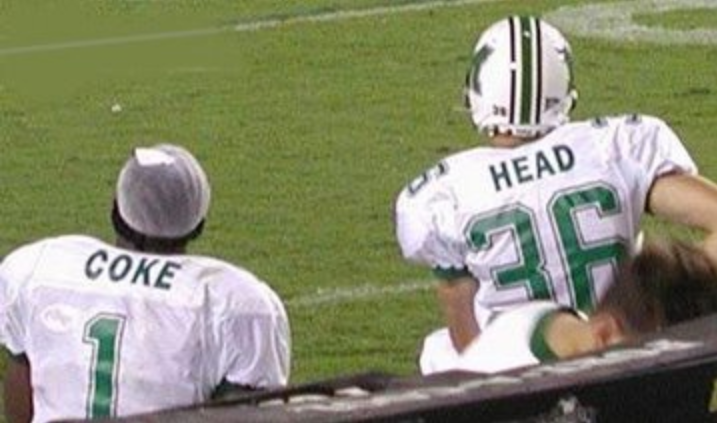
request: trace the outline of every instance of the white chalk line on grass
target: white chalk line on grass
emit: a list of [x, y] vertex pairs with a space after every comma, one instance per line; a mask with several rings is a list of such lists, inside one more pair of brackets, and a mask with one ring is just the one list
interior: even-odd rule
[[284, 301], [288, 307], [303, 307], [330, 306], [370, 299], [381, 298], [388, 296], [424, 291], [433, 290], [435, 286], [435, 282], [425, 280], [423, 281], [408, 281], [386, 286], [380, 286], [368, 284], [358, 286], [351, 288], [342, 288], [320, 289], [311, 294], [307, 294]]
[[686, 30], [647, 26], [634, 22], [634, 16], [639, 15], [659, 14], [679, 10], [717, 9], [717, 0], [635, 0], [610, 3], [601, 3], [562, 7], [543, 16], [546, 21], [550, 22], [569, 34], [574, 35], [613, 40], [623, 42], [627, 41], [674, 45], [712, 45], [717, 44], [717, 29], [702, 28]]
[[499, 1], [497, 0], [445, 0], [425, 1], [421, 0], [393, 6], [381, 6], [373, 8], [336, 11], [327, 11], [263, 18], [222, 27], [158, 33], [73, 41], [4, 48], [0, 50], [0, 56], [5, 56], [105, 46], [111, 46], [153, 41], [208, 36], [231, 32], [251, 32], [270, 29], [299, 24], [310, 23], [330, 22], [380, 16], [464, 6]]
[[144, 42], [177, 38], [187, 38], [212, 35], [224, 32], [228, 32], [231, 29], [223, 28], [212, 28], [208, 29], [203, 29], [161, 33], [119, 37], [88, 40], [82, 40], [58, 43], [41, 44], [37, 45], [5, 48], [0, 50], [0, 56], [5, 56], [25, 54], [40, 52], [48, 52], [84, 48], [104, 46], [121, 45], [140, 42]]
[[420, 1], [392, 6], [381, 6], [373, 8], [336, 11], [314, 14], [302, 14], [252, 23], [240, 24], [234, 28], [238, 31], [247, 31], [272, 28], [294, 24], [307, 23], [327, 22], [370, 17], [380, 16], [445, 8], [464, 6], [499, 1], [497, 0], [439, 0], [437, 1]]
[[[661, 13], [675, 10], [706, 9], [717, 8], [717, 0], [634, 0], [625, 2], [611, 3], [590, 3], [578, 6], [566, 6], [546, 14], [542, 17], [570, 34], [623, 41], [636, 41], [669, 44], [717, 44], [717, 30], [705, 29], [683, 30], [647, 27], [633, 22], [634, 15], [640, 14]], [[473, 5], [500, 1], [496, 0], [419, 0], [391, 6], [380, 6], [372, 8], [331, 11], [310, 12], [278, 17], [266, 17], [221, 27], [104, 38], [13, 47], [0, 48], [0, 57], [6, 56], [84, 48], [121, 45], [135, 43], [216, 35], [221, 33], [236, 32], [251, 32], [307, 23], [332, 22], [346, 20]]]

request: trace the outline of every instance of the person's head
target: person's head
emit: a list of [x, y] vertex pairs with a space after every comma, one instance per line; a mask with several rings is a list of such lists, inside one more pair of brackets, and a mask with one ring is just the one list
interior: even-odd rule
[[482, 33], [474, 47], [471, 65], [466, 77], [465, 90], [465, 102], [474, 125], [481, 131], [493, 138], [498, 136], [515, 138], [519, 142], [534, 139], [569, 121], [569, 115], [577, 99], [577, 92], [574, 88], [571, 61], [571, 50], [567, 40], [555, 27], [535, 17], [527, 16], [510, 16], [493, 24]]
[[160, 144], [156, 146], [135, 148], [119, 173], [112, 212], [112, 221], [117, 237], [118, 245], [142, 251], [161, 253], [180, 253], [184, 251], [188, 242], [200, 235], [209, 208], [211, 191], [207, 176], [199, 163], [189, 151], [179, 146], [168, 144]]
[[642, 250], [623, 265], [616, 283], [611, 287], [590, 319], [598, 336], [603, 338], [603, 343], [607, 345], [639, 335], [655, 331], [665, 327], [717, 312], [717, 273], [709, 259], [701, 249], [684, 241], [672, 240], [646, 242]]

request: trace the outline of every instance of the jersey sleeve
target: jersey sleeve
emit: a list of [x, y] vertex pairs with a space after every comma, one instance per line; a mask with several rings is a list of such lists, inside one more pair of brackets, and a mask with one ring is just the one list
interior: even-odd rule
[[465, 261], [465, 246], [459, 224], [456, 219], [457, 200], [448, 186], [440, 181], [430, 181], [427, 185], [423, 186], [417, 191], [407, 186], [399, 195], [395, 205], [395, 225], [396, 237], [402, 253], [403, 257], [412, 262], [429, 266], [440, 273], [446, 272], [463, 274], [466, 268]]
[[[638, 125], [631, 126], [632, 131], [629, 144], [629, 154], [641, 167], [647, 180], [650, 183], [661, 176], [672, 173], [682, 173], [697, 174], [698, 170], [695, 163], [679, 138], [675, 133], [665, 122], [658, 118], [649, 116], [642, 116]], [[625, 127], [630, 126], [630, 122], [625, 122]]]
[[246, 292], [237, 293], [243, 297], [240, 301], [230, 301], [225, 317], [220, 323], [219, 330], [223, 339], [221, 359], [226, 365], [223, 378], [233, 384], [247, 386], [253, 388], [268, 388], [285, 386], [289, 380], [291, 343], [289, 322], [284, 306], [276, 293], [264, 284], [257, 286], [249, 296]]
[[42, 247], [38, 243], [19, 248], [4, 258], [0, 265], [0, 341], [13, 355], [19, 355], [25, 353], [26, 323], [25, 307], [20, 304], [23, 300], [22, 289], [31, 274]]

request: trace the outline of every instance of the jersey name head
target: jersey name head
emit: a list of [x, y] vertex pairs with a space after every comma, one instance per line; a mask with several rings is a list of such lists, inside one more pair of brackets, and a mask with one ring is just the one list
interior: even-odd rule
[[568, 171], [573, 168], [575, 159], [573, 151], [568, 146], [562, 145], [557, 145], [546, 151], [540, 149], [531, 155], [521, 155], [508, 160], [489, 165], [489, 169], [493, 182], [496, 191], [500, 191], [505, 188], [510, 188], [517, 184], [529, 182], [560, 173]]
[[119, 253], [114, 254], [105, 249], [99, 249], [89, 255], [85, 265], [85, 275], [92, 280], [104, 278], [114, 282], [126, 282], [133, 285], [140, 285], [165, 290], [171, 289], [171, 284], [177, 272], [182, 267], [180, 263], [168, 259]]

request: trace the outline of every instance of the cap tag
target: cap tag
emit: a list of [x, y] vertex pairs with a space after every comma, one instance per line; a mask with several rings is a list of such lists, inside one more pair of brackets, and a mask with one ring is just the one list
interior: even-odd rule
[[165, 165], [172, 164], [175, 160], [175, 158], [163, 151], [155, 149], [147, 148], [136, 148], [134, 151], [134, 155], [139, 165], [144, 166], [148, 166]]

